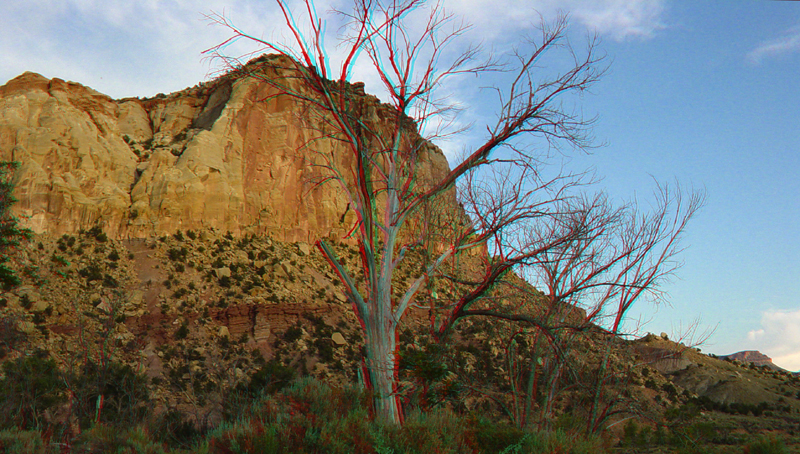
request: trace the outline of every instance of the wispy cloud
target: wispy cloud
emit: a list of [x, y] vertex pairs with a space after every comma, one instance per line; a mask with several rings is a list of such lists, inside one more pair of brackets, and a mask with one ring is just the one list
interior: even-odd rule
[[[280, 40], [285, 31], [281, 25], [283, 21], [273, 4], [255, 0], [177, 0], [166, 2], [147, 0], [132, 2], [125, 0], [0, 0], [0, 52], [7, 57], [0, 70], [0, 83], [29, 69], [48, 76], [76, 80], [115, 97], [153, 95], [157, 91], [178, 90], [205, 78], [210, 69], [199, 52], [225, 40], [231, 35], [221, 27], [210, 27], [203, 23], [203, 14], [213, 11], [225, 14], [244, 30]], [[572, 14], [574, 27], [582, 26], [619, 40], [635, 37], [648, 37], [661, 27], [663, 0], [451, 0], [445, 2], [446, 9], [475, 25], [467, 38], [484, 42], [487, 47], [501, 51], [518, 42], [520, 33], [533, 30], [541, 19], [550, 20], [560, 12]], [[348, 8], [344, 0], [316, 0], [317, 6], [321, 14], [333, 7]], [[254, 49], [241, 42], [227, 49], [231, 55], [240, 55]], [[370, 91], [377, 89], [377, 81], [365, 74], [353, 74], [366, 82]], [[334, 37], [338, 27], [331, 23], [328, 33]]]
[[477, 35], [489, 39], [495, 38], [499, 35], [512, 33], [538, 25], [539, 19], [549, 20], [561, 13], [569, 13], [576, 21], [590, 30], [618, 41], [634, 38], [644, 39], [653, 37], [658, 30], [665, 28], [663, 17], [665, 10], [665, 0], [537, 0], [532, 2], [527, 0], [462, 0], [448, 5], [451, 10], [463, 16], [476, 27]]
[[769, 310], [762, 313], [760, 328], [749, 331], [747, 335], [749, 345], [771, 357], [777, 365], [795, 371], [800, 370], [800, 310], [793, 311]]
[[[0, 70], [0, 83], [27, 70], [38, 72], [48, 77], [58, 77], [77, 81], [114, 97], [135, 96], [151, 96], [160, 91], [167, 92], [181, 89], [205, 79], [210, 69], [200, 52], [229, 38], [229, 33], [221, 27], [208, 26], [202, 15], [215, 11], [228, 13], [239, 26], [256, 34], [272, 32], [277, 18], [275, 8], [265, 8], [250, 0], [208, 0], [197, 2], [188, 0], [131, 2], [123, 0], [12, 0], [0, 3], [0, 53], [7, 57]], [[231, 53], [238, 54], [251, 50], [243, 42], [231, 47]]]
[[621, 0], [606, 0], [602, 1], [580, 0], [573, 0], [572, 5], [573, 16], [590, 29], [594, 29], [601, 35], [607, 35], [618, 41], [623, 41], [629, 39], [645, 39], [652, 38], [657, 31], [666, 28], [662, 18], [665, 11], [664, 0], [637, 0], [633, 1]]
[[800, 52], [800, 24], [787, 30], [778, 38], [762, 42], [746, 55], [747, 62], [751, 64], [760, 64], [764, 59], [776, 57], [791, 53]]

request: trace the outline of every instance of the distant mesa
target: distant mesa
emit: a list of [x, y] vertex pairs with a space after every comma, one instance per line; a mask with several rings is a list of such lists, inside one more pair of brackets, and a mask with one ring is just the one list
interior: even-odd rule
[[756, 366], [765, 366], [773, 370], [788, 372], [787, 370], [775, 365], [770, 357], [758, 351], [750, 350], [746, 351], [742, 351], [728, 355], [720, 356], [719, 359], [730, 360], [730, 361], [737, 360], [746, 363], [752, 364]]

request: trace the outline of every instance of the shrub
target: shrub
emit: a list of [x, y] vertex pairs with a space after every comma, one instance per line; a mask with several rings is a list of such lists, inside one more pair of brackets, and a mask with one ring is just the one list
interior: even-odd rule
[[175, 338], [179, 340], [184, 339], [188, 336], [189, 332], [188, 325], [184, 322], [178, 329], [175, 333]]
[[93, 263], [89, 265], [78, 271], [78, 274], [82, 277], [86, 278], [87, 283], [93, 281], [103, 281], [103, 275], [102, 271], [98, 265]]
[[66, 379], [70, 384], [70, 390], [73, 396], [72, 410], [78, 418], [82, 427], [86, 428], [97, 422], [128, 426], [143, 421], [148, 410], [149, 392], [147, 385], [147, 379], [144, 375], [138, 374], [129, 366], [115, 361], [109, 361], [103, 365], [90, 361], [81, 367], [77, 373], [68, 375]]
[[173, 261], [185, 262], [188, 254], [188, 248], [184, 247], [179, 248], [173, 247], [167, 250], [168, 258]]
[[283, 335], [283, 341], [289, 343], [294, 342], [298, 340], [302, 337], [303, 332], [299, 322], [286, 330]]
[[760, 439], [749, 443], [745, 446], [745, 452], [748, 454], [781, 454], [788, 453], [788, 451], [782, 440], [775, 438], [760, 437]]
[[51, 261], [59, 265], [65, 266], [69, 266], [70, 263], [63, 256], [53, 253], [51, 257]]
[[16, 275], [14, 271], [5, 264], [10, 260], [9, 253], [23, 241], [30, 239], [33, 231], [19, 226], [17, 218], [10, 213], [11, 208], [16, 201], [12, 194], [14, 187], [12, 180], [12, 173], [20, 167], [18, 162], [1, 161], [0, 166], [0, 222], [0, 238], [3, 238], [0, 242], [0, 287], [7, 291], [20, 284], [21, 280]]
[[152, 441], [149, 435], [140, 427], [128, 428], [105, 425], [94, 426], [80, 435], [73, 443], [71, 452], [83, 454], [96, 453], [126, 453], [149, 454], [165, 454], [164, 450], [160, 443]]
[[598, 438], [585, 438], [559, 430], [552, 431], [532, 432], [527, 434], [519, 443], [520, 450], [516, 451], [511, 451], [507, 450], [503, 452], [514, 452], [536, 454], [563, 453], [578, 454], [591, 454], [604, 452], [602, 445], [602, 440]]
[[109, 274], [105, 274], [102, 282], [104, 287], [111, 288], [118, 288], [119, 284], [117, 280], [110, 275]]
[[275, 427], [262, 428], [258, 422], [241, 421], [234, 423], [223, 423], [209, 434], [209, 453], [252, 453], [279, 454], [285, 452], [281, 447], [278, 431]]
[[39, 431], [26, 431], [15, 428], [0, 431], [0, 452], [11, 454], [44, 454], [46, 451], [46, 446]]
[[509, 449], [509, 447], [518, 445], [522, 440], [524, 436], [524, 432], [516, 427], [497, 424], [484, 419], [471, 422], [475, 425], [474, 433], [478, 445], [487, 452], [502, 452]]
[[179, 411], [173, 408], [171, 408], [159, 416], [157, 420], [153, 423], [150, 431], [154, 434], [157, 439], [170, 445], [187, 449], [191, 448], [202, 435], [202, 431], [200, 430]]
[[20, 304], [24, 309], [29, 310], [32, 306], [32, 301], [29, 296], [28, 294], [23, 294], [20, 298]]
[[[13, 350], [17, 348], [17, 346], [26, 340], [26, 336], [19, 326], [19, 322], [22, 320], [22, 316], [9, 314], [4, 314], [0, 319], [0, 359], [5, 358], [9, 350]], [[5, 299], [0, 299], [0, 307], [4, 307], [6, 303]]]
[[0, 428], [16, 426], [21, 428], [38, 427], [42, 426], [45, 422], [43, 418], [44, 411], [62, 401], [64, 385], [54, 360], [47, 357], [47, 352], [39, 351], [34, 354], [3, 363], [2, 367], [4, 377], [0, 382]]
[[103, 243], [107, 242], [108, 238], [106, 234], [102, 230], [102, 228], [98, 225], [96, 225], [86, 232], [89, 236], [94, 237], [97, 242]]
[[264, 364], [250, 379], [248, 386], [242, 390], [254, 395], [262, 393], [272, 394], [290, 385], [295, 376], [295, 371], [291, 368], [283, 365], [274, 359]]

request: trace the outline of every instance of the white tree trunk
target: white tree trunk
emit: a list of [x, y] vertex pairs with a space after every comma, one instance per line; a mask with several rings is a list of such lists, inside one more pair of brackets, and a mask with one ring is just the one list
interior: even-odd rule
[[394, 424], [401, 424], [401, 418], [400, 409], [396, 392], [397, 365], [396, 350], [396, 325], [390, 316], [377, 318], [367, 321], [365, 345], [367, 360], [367, 366], [377, 419], [385, 423]]

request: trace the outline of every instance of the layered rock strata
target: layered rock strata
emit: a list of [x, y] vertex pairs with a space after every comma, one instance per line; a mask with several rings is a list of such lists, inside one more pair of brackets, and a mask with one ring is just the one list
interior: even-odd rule
[[[265, 233], [283, 241], [313, 241], [321, 236], [346, 234], [355, 220], [342, 191], [333, 185], [315, 186], [321, 171], [313, 165], [316, 156], [333, 156], [335, 166], [348, 169], [350, 155], [336, 148], [341, 146], [330, 140], [316, 140], [312, 151], [307, 145], [319, 129], [293, 98], [279, 95], [274, 87], [258, 79], [227, 76], [177, 93], [150, 98], [116, 100], [76, 83], [25, 73], [0, 88], [0, 159], [21, 162], [21, 167], [15, 176], [17, 209], [25, 224], [35, 231], [59, 235], [99, 225], [112, 238], [140, 238], [189, 229], [214, 228], [223, 231]], [[420, 181], [438, 179], [449, 170], [443, 154], [431, 144], [423, 152], [420, 167]], [[364, 105], [365, 121], [380, 122], [382, 112], [389, 108], [370, 95], [358, 94]], [[281, 57], [263, 57], [256, 64], [268, 65], [276, 78], [281, 75]]]

